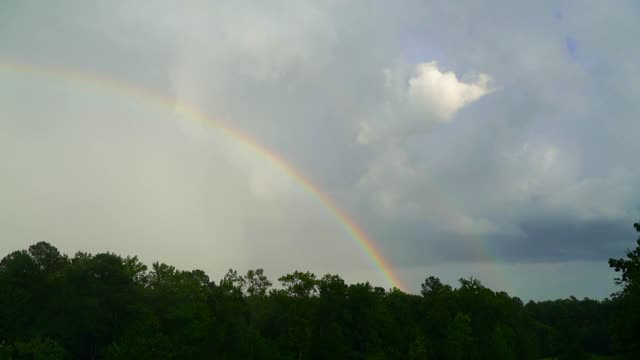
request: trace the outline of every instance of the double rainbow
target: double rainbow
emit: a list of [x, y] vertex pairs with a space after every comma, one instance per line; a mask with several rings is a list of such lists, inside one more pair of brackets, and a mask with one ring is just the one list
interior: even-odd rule
[[180, 114], [180, 119], [187, 119], [221, 131], [229, 137], [253, 151], [259, 156], [272, 163], [283, 170], [318, 200], [324, 207], [330, 211], [371, 261], [388, 285], [407, 291], [406, 287], [376, 244], [367, 234], [329, 195], [324, 192], [308, 178], [276, 152], [266, 147], [251, 137], [232, 127], [226, 122], [214, 118], [192, 105], [132, 84], [106, 77], [102, 75], [86, 72], [82, 72], [69, 68], [37, 65], [9, 60], [0, 58], [0, 69], [12, 72], [33, 73], [41, 76], [52, 77], [125, 94], [141, 101], [152, 102], [172, 109]]

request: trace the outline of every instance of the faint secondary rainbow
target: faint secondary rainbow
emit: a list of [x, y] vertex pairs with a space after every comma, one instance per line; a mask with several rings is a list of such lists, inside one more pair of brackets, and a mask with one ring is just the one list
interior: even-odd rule
[[196, 107], [168, 96], [152, 92], [144, 88], [97, 74], [56, 66], [46, 66], [13, 61], [0, 58], [0, 67], [11, 71], [46, 75], [74, 81], [100, 88], [104, 88], [125, 93], [133, 97], [172, 107], [186, 119], [190, 119], [203, 125], [220, 130], [231, 138], [253, 150], [261, 156], [282, 169], [305, 189], [317, 198], [324, 207], [334, 214], [341, 224], [371, 261], [389, 285], [407, 292], [407, 287], [395, 272], [376, 244], [358, 224], [327, 194], [281, 156], [249, 136], [233, 128], [227, 123], [213, 118]]

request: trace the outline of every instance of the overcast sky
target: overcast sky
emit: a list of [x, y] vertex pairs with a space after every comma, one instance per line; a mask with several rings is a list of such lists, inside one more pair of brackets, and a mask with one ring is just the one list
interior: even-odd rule
[[169, 104], [161, 104], [104, 83], [6, 64], [30, 64], [124, 83], [191, 104], [273, 150], [335, 200], [370, 236], [413, 292], [425, 277], [435, 275], [454, 285], [458, 277], [475, 276], [488, 286], [531, 300], [570, 296], [603, 298], [614, 290], [606, 261], [634, 245], [633, 222], [640, 219], [640, 119], [640, 46], [640, 4], [636, 1], [366, 1], [328, 0], [220, 1], [116, 0], [89, 2], [8, 0], [0, 3], [0, 120], [0, 252], [4, 254], [44, 239], [68, 254], [80, 250], [137, 254], [146, 262], [160, 260], [185, 268], [202, 268], [217, 280], [230, 266], [242, 271], [263, 266], [272, 279], [294, 269], [340, 273], [349, 281], [363, 281], [388, 286], [335, 216], [288, 174], [259, 153], [213, 127], [203, 126]]

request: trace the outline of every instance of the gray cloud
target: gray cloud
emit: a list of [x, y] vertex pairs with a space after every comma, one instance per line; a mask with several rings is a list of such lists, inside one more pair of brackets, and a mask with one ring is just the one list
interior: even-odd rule
[[[621, 252], [633, 238], [628, 226], [640, 216], [639, 171], [632, 166], [640, 150], [638, 112], [639, 50], [631, 45], [640, 33], [637, 4], [629, 0], [614, 7], [594, 2], [533, 3], [452, 1], [412, 1], [403, 3], [330, 1], [222, 2], [192, 1], [183, 6], [169, 1], [116, 1], [89, 3], [69, 0], [49, 5], [31, 1], [9, 2], [0, 13], [0, 58], [69, 68], [126, 81], [192, 104], [249, 135], [288, 160], [326, 192], [370, 233], [400, 272], [412, 280], [416, 269], [458, 263], [486, 262], [543, 264], [570, 261], [602, 261]], [[220, 133], [182, 118], [179, 111], [155, 106], [107, 90], [0, 68], [5, 80], [1, 85], [0, 158], [14, 176], [0, 179], [1, 216], [2, 251], [47, 238], [71, 248], [116, 249], [221, 273], [227, 266], [263, 266], [275, 273], [300, 266], [342, 272], [355, 279], [375, 277], [369, 263], [333, 216], [278, 167]]]

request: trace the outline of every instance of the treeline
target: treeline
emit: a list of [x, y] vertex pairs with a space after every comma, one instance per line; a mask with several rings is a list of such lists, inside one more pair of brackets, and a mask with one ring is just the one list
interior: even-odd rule
[[[337, 275], [317, 276], [308, 272], [296, 272], [278, 278], [282, 286], [275, 289], [260, 268], [241, 275], [231, 270], [219, 281], [212, 281], [202, 270], [182, 271], [166, 264], [154, 263], [149, 269], [135, 257], [122, 257], [111, 253], [63, 255], [52, 245], [42, 242], [12, 253], [0, 260], [0, 358], [11, 359], [294, 359], [534, 359], [549, 357], [564, 359], [585, 359], [592, 355], [612, 355], [615, 351], [633, 354], [621, 339], [614, 342], [611, 332], [619, 302], [638, 306], [624, 296], [633, 292], [625, 287], [638, 268], [625, 274], [624, 289], [614, 300], [571, 299], [526, 303], [505, 293], [491, 291], [475, 279], [461, 279], [458, 287], [454, 288], [433, 277], [425, 279], [420, 295], [408, 294], [396, 289], [387, 290], [365, 283], [347, 284]], [[637, 323], [624, 323], [632, 342], [640, 332], [633, 332]], [[628, 264], [621, 258], [614, 266], [626, 269]]]

